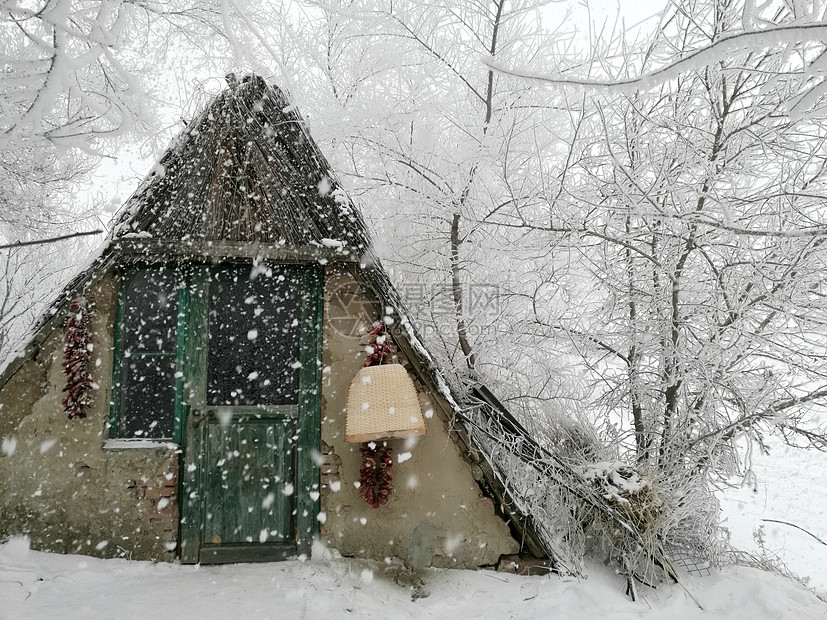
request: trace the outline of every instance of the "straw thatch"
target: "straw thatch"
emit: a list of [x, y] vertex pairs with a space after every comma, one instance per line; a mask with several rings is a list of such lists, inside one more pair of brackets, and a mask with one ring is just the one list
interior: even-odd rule
[[182, 133], [120, 212], [116, 221], [113, 238], [137, 237], [191, 242], [212, 241], [255, 242], [299, 246], [338, 241], [352, 248], [364, 250], [368, 244], [367, 232], [361, 216], [338, 187], [328, 164], [311, 137], [302, 117], [277, 86], [269, 86], [258, 76], [249, 76], [221, 94]]

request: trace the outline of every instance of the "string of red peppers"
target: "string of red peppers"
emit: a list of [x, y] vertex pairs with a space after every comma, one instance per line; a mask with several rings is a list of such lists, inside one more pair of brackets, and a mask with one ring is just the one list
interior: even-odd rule
[[362, 464], [360, 468], [359, 487], [359, 493], [368, 504], [377, 509], [388, 502], [393, 491], [392, 480], [392, 453], [390, 448], [386, 446], [380, 446], [373, 441], [362, 445], [360, 451], [362, 458]]
[[63, 389], [66, 394], [62, 401], [62, 405], [69, 419], [78, 419], [85, 418], [87, 410], [92, 402], [93, 381], [89, 366], [93, 348], [90, 322], [94, 312], [94, 304], [82, 299], [74, 299], [70, 305], [70, 313], [65, 322], [63, 364], [63, 370], [67, 378], [66, 385]]
[[[359, 493], [368, 504], [377, 509], [388, 502], [393, 491], [392, 480], [392, 449], [384, 445], [380, 446], [377, 442], [369, 442], [362, 445], [360, 449], [362, 464], [360, 468], [359, 487]], [[380, 323], [375, 329], [370, 332], [371, 339], [369, 345], [371, 350], [365, 362], [365, 366], [380, 365], [389, 359], [393, 353], [391, 341], [384, 324]]]
[[366, 359], [364, 366], [369, 367], [369, 366], [380, 365], [387, 362], [394, 352], [392, 342], [384, 323], [381, 323], [369, 333], [370, 337], [368, 347], [371, 351]]

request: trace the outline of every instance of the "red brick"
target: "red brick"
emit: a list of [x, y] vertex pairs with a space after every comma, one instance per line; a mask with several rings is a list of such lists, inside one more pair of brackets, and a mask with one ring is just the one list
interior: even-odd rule
[[145, 497], [155, 499], [162, 497], [172, 497], [175, 493], [175, 487], [169, 486], [166, 486], [158, 488], [149, 488], [146, 490]]
[[150, 511], [146, 515], [149, 520], [169, 519], [173, 518], [175, 514], [174, 506], [171, 505], [159, 510]]

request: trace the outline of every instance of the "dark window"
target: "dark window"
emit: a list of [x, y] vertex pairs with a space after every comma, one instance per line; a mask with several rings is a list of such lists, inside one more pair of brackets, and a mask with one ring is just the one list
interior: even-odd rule
[[246, 269], [217, 271], [212, 276], [210, 285], [207, 402], [212, 405], [270, 405], [293, 404], [298, 402], [300, 311], [300, 289], [292, 272], [274, 268], [263, 273]]
[[294, 405], [299, 401], [300, 348], [302, 289], [299, 273], [294, 267], [253, 268], [243, 267], [208, 268], [196, 266], [191, 271], [167, 269], [141, 269], [128, 274], [123, 278], [120, 299], [120, 320], [111, 415], [111, 436], [123, 438], [181, 439], [185, 397], [212, 406]]
[[119, 379], [120, 405], [117, 436], [129, 438], [172, 438], [175, 400], [175, 382], [177, 343], [178, 290], [180, 286], [180, 276], [172, 270], [157, 269], [135, 271], [124, 280], [121, 311], [121, 354]]

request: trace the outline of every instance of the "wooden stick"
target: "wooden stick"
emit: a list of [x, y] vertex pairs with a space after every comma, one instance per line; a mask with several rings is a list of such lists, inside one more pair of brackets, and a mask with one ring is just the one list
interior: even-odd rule
[[55, 237], [31, 241], [20, 241], [8, 244], [0, 245], [0, 249], [7, 249], [33, 245], [50, 243], [76, 237], [99, 234], [103, 232], [102, 230], [93, 230], [95, 231], [81, 232], [77, 232]]

